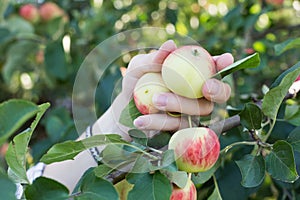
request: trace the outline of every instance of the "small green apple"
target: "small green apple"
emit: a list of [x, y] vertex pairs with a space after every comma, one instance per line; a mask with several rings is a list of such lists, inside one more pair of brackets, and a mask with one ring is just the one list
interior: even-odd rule
[[205, 81], [210, 78], [216, 73], [215, 63], [210, 54], [203, 48], [199, 46], [193, 45], [188, 45], [179, 48], [170, 53], [164, 61], [162, 67], [162, 77], [164, 81], [166, 86], [173, 92], [179, 95], [190, 98], [202, 98], [202, 87]]
[[219, 156], [220, 150], [220, 145], [219, 140], [217, 136], [214, 131], [208, 128], [202, 127], [193, 127], [191, 128], [182, 129], [173, 134], [169, 142], [168, 147], [169, 149], [173, 149], [174, 151], [176, 162], [178, 169], [184, 171], [192, 173], [197, 172], [202, 172], [206, 171], [212, 167], [216, 162]]
[[172, 193], [170, 199], [171, 200], [196, 200], [197, 198], [197, 193], [196, 188], [193, 182], [189, 179], [188, 180], [186, 186], [184, 188], [180, 188], [175, 185], [173, 185], [173, 188]]
[[152, 98], [155, 93], [166, 92], [170, 92], [170, 91], [165, 85], [163, 81], [160, 73], [146, 73], [139, 79], [134, 89], [133, 98], [134, 96], [134, 101], [138, 110], [143, 114], [144, 114], [156, 113], [160, 111], [153, 105]]

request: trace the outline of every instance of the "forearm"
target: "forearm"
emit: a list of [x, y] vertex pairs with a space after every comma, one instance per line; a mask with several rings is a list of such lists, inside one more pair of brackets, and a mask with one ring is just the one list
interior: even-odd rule
[[[43, 176], [56, 180], [61, 183], [68, 187], [71, 193], [72, 191], [81, 177], [88, 168], [98, 166], [90, 152], [87, 150], [82, 152], [73, 159], [75, 160], [70, 160], [54, 163], [46, 166], [44, 171]], [[123, 95], [119, 95], [115, 100], [112, 105], [92, 126], [92, 131], [93, 135], [98, 134], [118, 134], [122, 136], [126, 140], [131, 140], [127, 133], [127, 128], [118, 123], [120, 114], [124, 107], [124, 101], [130, 101], [124, 99]], [[78, 139], [79, 140], [86, 138], [86, 133], [82, 133]], [[97, 147], [100, 151], [104, 147]]]
[[127, 135], [128, 129], [128, 127], [126, 127], [119, 123], [119, 118], [122, 111], [125, 107], [129, 101], [130, 100], [124, 96], [126, 95], [121, 94], [116, 97], [116, 98], [112, 104], [106, 112], [93, 124], [92, 131], [93, 134], [118, 134], [122, 136], [122, 138], [126, 140], [130, 140], [130, 138], [128, 134]]

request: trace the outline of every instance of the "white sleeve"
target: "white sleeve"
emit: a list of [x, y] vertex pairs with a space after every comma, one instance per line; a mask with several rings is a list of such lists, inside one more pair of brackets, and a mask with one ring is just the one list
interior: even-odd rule
[[[41, 163], [38, 163], [32, 167], [27, 170], [27, 174], [26, 172], [29, 182], [31, 183], [37, 178], [43, 175], [44, 170], [46, 165], [45, 164], [40, 162]], [[16, 186], [17, 186], [16, 195], [17, 199], [21, 199], [22, 197], [23, 191], [24, 193], [22, 185], [19, 183], [17, 183]]]

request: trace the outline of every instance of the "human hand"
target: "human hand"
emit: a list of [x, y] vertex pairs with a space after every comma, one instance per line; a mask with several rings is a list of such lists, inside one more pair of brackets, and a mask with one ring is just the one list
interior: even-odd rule
[[[208, 115], [212, 112], [214, 106], [214, 102], [219, 103], [224, 103], [229, 99], [231, 90], [229, 85], [216, 79], [210, 79], [205, 82], [202, 91], [204, 97], [199, 99], [191, 99], [180, 96], [173, 93], [165, 93], [155, 94], [153, 97], [153, 103], [159, 110], [173, 112], [178, 112], [186, 114], [199, 116]], [[147, 54], [141, 54], [134, 57], [130, 62], [123, 80], [122, 85], [123, 89], [121, 94], [128, 99], [132, 98], [134, 88], [137, 82], [142, 75], [149, 72], [160, 72], [162, 64], [167, 56], [177, 48], [175, 44], [171, 39], [163, 44], [157, 51]], [[159, 113], [157, 114], [152, 114], [140, 116], [134, 120], [134, 124], [138, 129], [153, 130], [175, 130], [188, 126], [187, 120], [180, 117], [173, 117], [165, 113]], [[232, 54], [226, 53], [219, 56], [214, 56], [213, 58], [216, 64], [217, 71], [221, 70], [233, 63], [233, 59]]]

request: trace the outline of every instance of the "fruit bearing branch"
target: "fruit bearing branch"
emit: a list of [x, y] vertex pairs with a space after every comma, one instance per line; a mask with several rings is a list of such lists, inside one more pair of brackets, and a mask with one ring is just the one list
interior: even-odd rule
[[[240, 117], [239, 115], [235, 115], [233, 116], [228, 118], [214, 123], [208, 126], [217, 133], [220, 134], [225, 132], [231, 129], [240, 125]], [[289, 99], [296, 97], [297, 93], [300, 91], [300, 81], [296, 81], [291, 88], [287, 94], [284, 99], [286, 100]], [[260, 101], [255, 102], [260, 106], [262, 102]]]
[[[216, 132], [218, 134], [220, 134], [229, 131], [229, 130], [238, 126], [241, 124], [240, 121], [240, 117], [237, 113], [237, 115], [235, 115], [226, 119], [214, 123], [210, 125], [209, 124], [209, 128]], [[117, 170], [113, 172], [106, 176], [106, 179], [115, 184], [119, 182], [124, 179], [127, 173], [128, 172], [120, 171]], [[285, 97], [285, 100], [290, 99], [295, 97], [296, 95], [300, 90], [300, 81], [296, 81], [293, 85], [294, 87], [291, 89], [289, 91]], [[261, 105], [261, 101], [258, 101], [257, 104], [260, 105]]]

